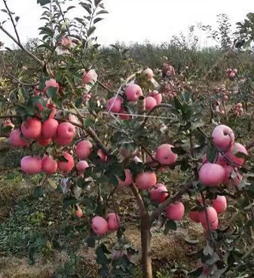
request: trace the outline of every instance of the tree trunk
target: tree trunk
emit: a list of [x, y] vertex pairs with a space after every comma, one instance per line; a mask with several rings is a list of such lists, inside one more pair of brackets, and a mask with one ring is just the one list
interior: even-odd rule
[[152, 267], [151, 248], [151, 241], [150, 224], [149, 217], [146, 213], [145, 215], [141, 217], [141, 238], [142, 258], [142, 264], [143, 278], [152, 278], [153, 276], [152, 271]]

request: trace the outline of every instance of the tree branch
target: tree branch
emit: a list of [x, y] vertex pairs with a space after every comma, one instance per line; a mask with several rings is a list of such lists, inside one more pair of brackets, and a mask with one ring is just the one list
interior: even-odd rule
[[159, 216], [163, 211], [166, 207], [173, 203], [177, 201], [189, 190], [192, 185], [192, 182], [190, 182], [185, 185], [184, 185], [180, 191], [171, 198], [169, 198], [163, 203], [155, 210], [153, 212], [150, 217], [150, 222], [152, 225], [152, 223], [155, 219], [159, 217]]
[[15, 44], [19, 46], [23, 51], [24, 52], [33, 59], [39, 64], [40, 64], [40, 66], [44, 67], [44, 65], [43, 61], [42, 61], [32, 53], [29, 51], [18, 41], [6, 30], [4, 28], [1, 24], [0, 26], [0, 30], [1, 30], [10, 38], [15, 42]]
[[131, 183], [130, 188], [134, 195], [138, 204], [138, 205], [140, 212], [140, 216], [143, 217], [148, 214], [147, 213], [145, 206], [145, 205], [141, 196], [137, 188], [133, 183], [132, 185]]
[[20, 40], [20, 39], [16, 26], [15, 22], [14, 22], [12, 14], [7, 4], [6, 0], [3, 0], [5, 6], [7, 11], [12, 23], [17, 39], [19, 43], [21, 43]]

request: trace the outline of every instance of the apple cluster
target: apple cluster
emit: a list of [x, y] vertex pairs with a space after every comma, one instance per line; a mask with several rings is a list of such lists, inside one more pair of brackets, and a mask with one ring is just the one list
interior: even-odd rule
[[[245, 163], [245, 158], [248, 154], [248, 153], [245, 147], [239, 143], [235, 142], [235, 136], [233, 130], [227, 126], [223, 125], [219, 125], [214, 130], [212, 134], [212, 141], [217, 150], [218, 154], [213, 163], [209, 162], [206, 156], [203, 157], [203, 164], [199, 171], [199, 179], [202, 184], [207, 187], [217, 187], [222, 184], [229, 186], [238, 186], [242, 178], [242, 177], [238, 170]], [[207, 216], [211, 231], [217, 229], [219, 224], [218, 215], [226, 210], [227, 206], [227, 200], [225, 196], [218, 195], [216, 199], [212, 200], [212, 205], [205, 208], [203, 203], [201, 200], [201, 208], [198, 210], [192, 210], [189, 214], [190, 219], [197, 223], [201, 223], [206, 231], [208, 229], [207, 222]]]

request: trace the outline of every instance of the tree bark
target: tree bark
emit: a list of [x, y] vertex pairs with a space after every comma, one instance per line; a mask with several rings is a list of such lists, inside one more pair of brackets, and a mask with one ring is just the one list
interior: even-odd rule
[[141, 238], [142, 258], [142, 266], [143, 278], [152, 278], [153, 276], [152, 271], [152, 267], [151, 248], [151, 235], [150, 228], [151, 228], [150, 224], [150, 220], [148, 214], [145, 214], [145, 215], [141, 217]]

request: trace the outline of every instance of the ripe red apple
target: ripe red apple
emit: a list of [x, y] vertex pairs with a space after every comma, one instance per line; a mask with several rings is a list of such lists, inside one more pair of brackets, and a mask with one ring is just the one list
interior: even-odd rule
[[81, 218], [83, 216], [83, 212], [81, 208], [78, 208], [75, 213], [75, 214], [77, 218]]
[[99, 159], [104, 162], [107, 161], [107, 157], [108, 158], [106, 154], [100, 149], [97, 151], [97, 155], [101, 158]]
[[113, 213], [109, 213], [107, 216], [108, 228], [109, 231], [117, 231], [119, 229], [120, 223], [120, 218], [117, 214]]
[[150, 196], [151, 201], [155, 202], [159, 204], [164, 202], [166, 199], [168, 195], [168, 191], [166, 186], [164, 184], [160, 183], [158, 183], [151, 189]]
[[234, 165], [238, 166], [242, 166], [244, 164], [245, 160], [245, 158], [241, 158], [236, 156], [234, 153], [242, 153], [246, 155], [246, 156], [248, 155], [248, 151], [246, 149], [243, 145], [239, 143], [235, 143], [229, 151], [225, 153], [225, 155]]
[[69, 173], [74, 167], [74, 160], [72, 155], [66, 152], [63, 155], [63, 157], [68, 161], [58, 161], [58, 167], [61, 172], [65, 173]]
[[42, 124], [42, 136], [44, 139], [53, 138], [56, 134], [58, 127], [59, 124], [57, 123], [59, 122], [52, 118], [51, 118], [47, 120]]
[[136, 101], [140, 98], [139, 97], [143, 95], [143, 94], [142, 90], [140, 86], [136, 84], [130, 84], [126, 87], [125, 92], [125, 94], [128, 101]]
[[23, 138], [20, 130], [18, 129], [13, 130], [10, 134], [10, 135], [9, 139], [11, 144], [16, 147], [25, 147], [29, 145], [29, 143], [26, 138]]
[[108, 224], [106, 220], [102, 217], [98, 216], [95, 216], [92, 220], [92, 228], [95, 234], [100, 236], [106, 234], [108, 230]]
[[[208, 220], [210, 224], [211, 224], [217, 220], [218, 219], [218, 215], [216, 210], [212, 207], [207, 207]], [[200, 212], [199, 213], [199, 219], [202, 224], [206, 223], [207, 222], [205, 210], [204, 210]]]
[[154, 98], [155, 98], [157, 105], [161, 104], [162, 100], [162, 93], [161, 95], [158, 91], [154, 90], [155, 91], [152, 91], [149, 95]]
[[[218, 227], [219, 223], [219, 219], [218, 218], [216, 219], [212, 222], [210, 224], [210, 229], [212, 230], [216, 230]], [[208, 228], [207, 222], [203, 222], [205, 223], [202, 223], [203, 228], [204, 228], [207, 232]]]
[[175, 221], [179, 221], [183, 218], [185, 210], [184, 206], [182, 202], [176, 202], [168, 206], [165, 210], [165, 214], [168, 219]]
[[88, 161], [83, 160], [79, 161], [76, 165], [76, 169], [80, 172], [84, 172], [83, 171], [90, 166], [89, 165], [87, 162]]
[[150, 110], [156, 106], [157, 104], [156, 100], [154, 100], [156, 99], [150, 96], [149, 96], [145, 98], [145, 108], [146, 110]]
[[136, 178], [135, 177], [135, 182], [138, 188], [138, 189], [143, 190], [149, 189], [153, 187], [157, 182], [157, 178], [155, 173], [151, 172], [145, 172], [138, 174]]
[[125, 179], [124, 181], [117, 177], [118, 181], [118, 183], [119, 187], [123, 188], [123, 187], [131, 185], [133, 182], [131, 171], [128, 169], [126, 169], [124, 170], [125, 174]]
[[157, 148], [156, 155], [156, 160], [162, 165], [171, 165], [177, 161], [178, 155], [176, 154], [171, 150], [173, 146], [169, 144], [162, 144]]
[[110, 98], [107, 102], [106, 109], [108, 112], [119, 113], [121, 111], [122, 99], [119, 97], [114, 97]]
[[225, 125], [219, 125], [213, 130], [212, 137], [214, 145], [220, 150], [223, 151], [229, 150], [232, 145], [234, 144], [235, 136], [232, 130], [232, 129]]
[[190, 211], [189, 214], [189, 218], [193, 221], [197, 223], [200, 223], [199, 214], [199, 212], [197, 211]]
[[45, 173], [50, 175], [51, 174], [57, 173], [56, 172], [58, 167], [57, 163], [58, 162], [54, 160], [52, 156], [45, 155], [42, 160], [42, 169]]
[[40, 120], [36, 118], [28, 118], [26, 121], [21, 124], [21, 131], [25, 138], [26, 137], [28, 139], [35, 139], [39, 137], [41, 135], [42, 125]]
[[86, 159], [90, 154], [93, 146], [90, 141], [86, 140], [82, 140], [84, 141], [81, 141], [77, 144], [75, 148], [77, 155], [79, 158], [80, 159]]
[[212, 200], [212, 204], [214, 208], [217, 212], [217, 213], [221, 213], [224, 212], [227, 208], [227, 200], [225, 196], [222, 196], [218, 195], [216, 199]]
[[83, 81], [85, 84], [92, 83], [93, 83], [97, 81], [98, 76], [95, 70], [93, 69], [89, 70], [88, 72], [84, 71], [83, 75], [82, 79], [83, 77]]
[[154, 77], [154, 73], [153, 73], [152, 69], [148, 68], [142, 72], [150, 79], [152, 79]]
[[39, 157], [33, 156], [26, 156], [22, 158], [21, 163], [21, 167], [22, 171], [26, 173], [27, 174], [37, 174], [41, 171], [42, 167], [42, 161]]
[[221, 165], [209, 163], [205, 163], [201, 168], [199, 171], [199, 178], [202, 183], [207, 186], [212, 187], [217, 186], [223, 182], [225, 177], [225, 171], [223, 167]]
[[62, 122], [64, 123], [59, 124], [57, 130], [56, 137], [63, 139], [69, 139], [74, 137], [75, 135], [75, 125], [74, 127], [71, 123], [67, 122]]

